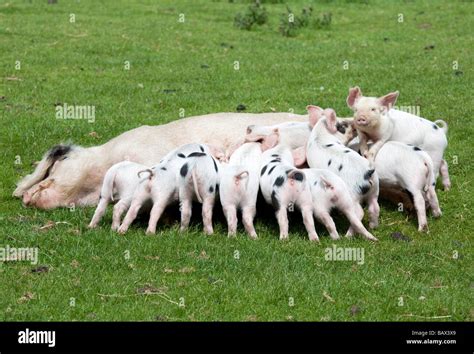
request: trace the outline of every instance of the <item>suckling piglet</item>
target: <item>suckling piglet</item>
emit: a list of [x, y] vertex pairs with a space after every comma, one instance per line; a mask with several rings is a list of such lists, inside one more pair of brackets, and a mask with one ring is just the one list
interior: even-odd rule
[[295, 168], [291, 150], [282, 144], [263, 152], [260, 176], [260, 188], [266, 202], [272, 205], [275, 211], [280, 231], [280, 240], [288, 239], [288, 220], [287, 209], [298, 208], [302, 215], [303, 221], [311, 241], [320, 241], [314, 227], [312, 196], [309, 189], [304, 172]]
[[127, 211], [131, 204], [135, 190], [147, 177], [141, 176], [140, 178], [139, 172], [147, 169], [147, 166], [133, 162], [127, 161], [122, 161], [110, 167], [106, 173], [102, 184], [99, 202], [88, 228], [95, 228], [98, 224], [106, 211], [107, 205], [111, 202], [116, 202], [113, 209], [113, 215], [112, 230], [117, 230], [120, 224], [122, 214]]

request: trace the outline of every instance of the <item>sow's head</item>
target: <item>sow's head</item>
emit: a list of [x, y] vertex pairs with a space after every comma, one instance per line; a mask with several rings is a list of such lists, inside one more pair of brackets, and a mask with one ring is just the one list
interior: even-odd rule
[[61, 206], [67, 206], [71, 203], [75, 202], [74, 197], [74, 191], [81, 176], [78, 170], [81, 166], [83, 148], [71, 145], [56, 145], [47, 152], [37, 166], [33, 174], [26, 176], [19, 184], [13, 195], [22, 197], [25, 206], [31, 206], [43, 209], [49, 209]]

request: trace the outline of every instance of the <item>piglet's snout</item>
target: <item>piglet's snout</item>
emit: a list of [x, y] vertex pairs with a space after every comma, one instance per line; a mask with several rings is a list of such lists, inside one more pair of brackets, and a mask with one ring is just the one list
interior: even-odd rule
[[356, 120], [357, 124], [362, 125], [364, 125], [368, 123], [368, 117], [364, 115], [359, 115]]

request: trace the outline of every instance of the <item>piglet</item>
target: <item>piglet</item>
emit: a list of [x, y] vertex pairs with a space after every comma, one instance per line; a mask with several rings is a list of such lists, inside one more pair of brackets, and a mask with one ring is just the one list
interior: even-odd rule
[[314, 216], [324, 224], [329, 233], [331, 238], [335, 240], [340, 239], [334, 222], [330, 214], [333, 208], [337, 209], [345, 215], [349, 221], [352, 228], [369, 240], [374, 241], [378, 241], [363, 225], [357, 215], [356, 209], [347, 186], [341, 178], [329, 170], [311, 168], [307, 169], [302, 169], [305, 175], [312, 194]]
[[205, 234], [213, 234], [212, 217], [217, 191], [219, 187], [219, 162], [208, 152], [195, 152], [188, 155], [185, 162], [179, 170], [179, 178], [178, 183], [181, 214], [181, 231], [185, 230], [188, 226], [191, 218], [192, 210], [192, 202], [197, 201], [202, 204], [202, 216]]
[[[310, 124], [314, 127], [308, 140], [306, 151], [307, 163], [312, 168], [327, 169], [333, 172], [340, 177], [346, 184], [353, 201], [356, 212], [360, 221], [363, 217], [364, 213], [361, 203], [368, 203], [369, 223], [369, 227], [374, 228], [378, 226], [378, 219], [380, 210], [379, 205], [377, 200], [379, 192], [379, 180], [374, 168], [370, 165], [369, 161], [361, 156], [353, 150], [344, 146], [353, 138], [352, 129], [343, 128], [341, 125], [344, 121], [338, 121], [335, 111], [331, 109], [322, 109], [316, 106], [308, 106]], [[352, 225], [348, 232], [351, 236], [353, 231]], [[340, 132], [344, 129], [344, 133]]]
[[139, 171], [147, 169], [147, 166], [133, 162], [127, 161], [122, 161], [110, 167], [106, 173], [102, 184], [99, 202], [88, 228], [94, 228], [98, 225], [106, 210], [107, 206], [110, 202], [119, 201], [114, 205], [113, 214], [112, 230], [117, 230], [120, 224], [122, 214], [130, 207], [133, 197], [135, 191], [138, 186], [146, 177], [140, 177]]
[[280, 231], [280, 240], [288, 239], [288, 220], [287, 209], [296, 207], [300, 209], [307, 232], [310, 240], [320, 242], [314, 226], [312, 198], [306, 179], [305, 175], [302, 171], [295, 168], [291, 150], [287, 147], [281, 144], [264, 152], [262, 156], [262, 161], [260, 175], [260, 188], [264, 198], [267, 203], [272, 205], [275, 211]]
[[259, 188], [260, 170], [262, 152], [276, 145], [278, 138], [278, 133], [274, 132], [269, 134], [265, 135], [253, 136], [246, 139], [244, 143], [237, 148], [230, 157], [229, 163], [222, 166], [220, 176], [220, 199], [223, 210], [227, 220], [229, 236], [235, 236], [237, 227], [237, 211], [239, 208], [242, 212], [242, 221], [247, 232], [252, 239], [258, 238], [255, 230], [253, 222], [256, 212], [256, 205]]
[[435, 188], [435, 176], [431, 157], [419, 147], [398, 142], [386, 142], [379, 151], [375, 159], [375, 168], [379, 176], [381, 188], [400, 188], [405, 190], [409, 193], [417, 213], [419, 231], [426, 231], [428, 226], [427, 223], [425, 200], [427, 201], [429, 206], [432, 210], [433, 216], [440, 217], [441, 213]]

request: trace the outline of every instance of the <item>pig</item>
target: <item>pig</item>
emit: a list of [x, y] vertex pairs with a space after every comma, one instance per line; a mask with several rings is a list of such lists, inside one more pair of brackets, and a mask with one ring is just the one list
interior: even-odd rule
[[263, 113], [259, 114], [239, 113], [217, 113], [180, 119], [166, 124], [155, 126], [142, 126], [123, 133], [102, 145], [86, 148], [75, 145], [65, 144], [56, 145], [45, 154], [33, 173], [21, 179], [12, 195], [23, 199], [24, 205], [44, 209], [73, 206], [96, 206], [98, 201], [103, 178], [107, 170], [116, 163], [127, 160], [150, 166], [156, 165], [168, 152], [185, 144], [198, 141], [227, 149], [235, 143], [237, 132], [245, 133], [247, 127], [252, 124], [272, 125], [289, 121], [307, 122], [307, 115], [299, 115], [287, 113]]
[[181, 231], [187, 229], [191, 218], [192, 208], [192, 202], [197, 201], [202, 204], [202, 216], [204, 228], [204, 232], [209, 235], [213, 233], [212, 216], [216, 197], [219, 186], [219, 163], [210, 153], [202, 152], [195, 152], [187, 156], [186, 162], [182, 166], [179, 171], [179, 195], [181, 214]]
[[121, 222], [121, 217], [123, 213], [129, 209], [135, 190], [146, 177], [140, 177], [140, 171], [146, 170], [148, 167], [144, 165], [128, 161], [123, 161], [114, 165], [106, 172], [100, 194], [99, 202], [88, 228], [95, 228], [98, 224], [106, 211], [107, 206], [110, 202], [119, 201], [114, 205], [113, 214], [112, 230], [117, 230]]
[[146, 180], [139, 184], [134, 193], [130, 207], [122, 223], [118, 229], [118, 233], [125, 233], [138, 214], [144, 204], [151, 200], [152, 204], [148, 226], [146, 232], [148, 234], [154, 234], [156, 231], [157, 224], [162, 214], [166, 208], [173, 203], [179, 201], [179, 196], [180, 184], [179, 177], [182, 169], [185, 164], [189, 164], [189, 159], [193, 160], [196, 154], [209, 154], [210, 150], [205, 144], [193, 144], [184, 145], [171, 151], [156, 165], [151, 168], [141, 171], [143, 175], [147, 176]]
[[[353, 150], [345, 146], [353, 137], [341, 124], [349, 124], [342, 120], [338, 121], [335, 111], [331, 109], [323, 109], [319, 107], [311, 105], [307, 107], [309, 114], [310, 123], [313, 127], [312, 131], [307, 143], [306, 150], [306, 159], [310, 168], [327, 169], [333, 172], [340, 177], [346, 184], [354, 204], [355, 209], [359, 220], [362, 220], [364, 213], [361, 203], [367, 203], [369, 216], [369, 228], [376, 228], [378, 225], [378, 220], [380, 209], [378, 202], [379, 186], [379, 181], [377, 173], [374, 168], [370, 165], [369, 161]], [[354, 230], [352, 225], [348, 231], [349, 236], [353, 234]]]
[[332, 209], [337, 209], [345, 215], [349, 221], [352, 228], [358, 233], [362, 235], [367, 239], [371, 241], [379, 241], [364, 226], [358, 217], [351, 195], [345, 182], [338, 176], [330, 170], [322, 169], [308, 168], [303, 170], [312, 195], [313, 205], [313, 212], [315, 217], [324, 224], [329, 233], [330, 237], [334, 240], [340, 239], [334, 222], [330, 214]]
[[[417, 146], [429, 154], [432, 160], [436, 179], [441, 173], [443, 188], [448, 191], [451, 185], [447, 162], [443, 159], [444, 151], [447, 146], [447, 123], [441, 119], [433, 122], [409, 113], [393, 109], [399, 94], [397, 90], [379, 98], [363, 96], [359, 87], [350, 88], [346, 103], [354, 112], [354, 123], [359, 135], [361, 153], [370, 160], [374, 161], [376, 155], [382, 146], [388, 141], [397, 141]], [[368, 146], [369, 140], [374, 142], [369, 150]]]
[[310, 240], [319, 242], [319, 238], [315, 229], [313, 215], [313, 204], [312, 195], [308, 186], [304, 172], [295, 168], [292, 154], [290, 149], [284, 145], [280, 144], [263, 152], [260, 176], [260, 188], [263, 196], [266, 202], [273, 206], [279, 227], [280, 231], [280, 240], [288, 240], [288, 221], [287, 208], [297, 207], [300, 211]]
[[410, 195], [417, 213], [419, 231], [427, 231], [427, 222], [425, 206], [425, 200], [427, 201], [435, 217], [441, 217], [441, 213], [435, 188], [435, 177], [433, 163], [430, 155], [418, 147], [394, 141], [391, 141], [384, 144], [378, 153], [375, 159], [375, 169], [378, 173], [381, 185], [388, 187], [399, 187], [407, 191]]
[[[393, 196], [395, 191], [403, 192], [407, 192], [413, 204], [417, 214], [418, 224], [418, 229], [420, 232], [428, 230], [425, 202], [431, 208], [433, 216], [437, 218], [442, 215], [435, 189], [435, 182], [433, 164], [430, 156], [424, 151], [418, 147], [411, 144], [407, 144], [393, 141], [389, 141], [382, 146], [375, 158], [374, 165], [375, 169], [378, 174], [380, 183], [380, 188], [384, 195]], [[353, 149], [358, 150], [359, 146], [356, 138], [349, 146]]]
[[[256, 212], [256, 206], [259, 189], [260, 171], [262, 152], [274, 146], [278, 138], [278, 133], [273, 133], [266, 136], [257, 136], [252, 139], [247, 140], [235, 150], [231, 156], [228, 164], [222, 166], [220, 176], [220, 184], [219, 197], [228, 226], [228, 236], [235, 236], [237, 227], [237, 209], [242, 210], [242, 221], [246, 231], [252, 240], [258, 237], [253, 222]], [[262, 142], [258, 142], [261, 138]]]

